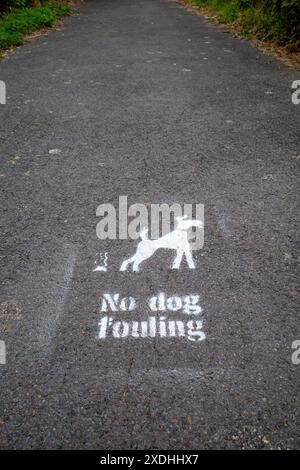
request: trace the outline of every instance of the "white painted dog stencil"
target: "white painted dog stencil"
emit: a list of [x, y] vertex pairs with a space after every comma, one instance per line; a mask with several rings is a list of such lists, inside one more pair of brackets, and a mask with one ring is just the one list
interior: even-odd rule
[[188, 229], [192, 227], [203, 227], [203, 223], [198, 220], [186, 219], [186, 216], [176, 218], [177, 224], [175, 229], [169, 233], [157, 239], [152, 240], [147, 237], [148, 229], [143, 229], [140, 234], [141, 240], [137, 247], [136, 253], [130, 258], [122, 263], [119, 271], [126, 271], [129, 264], [133, 264], [132, 270], [136, 272], [139, 271], [139, 266], [141, 262], [151, 257], [157, 250], [162, 248], [167, 249], [171, 249], [176, 251], [176, 256], [172, 265], [172, 269], [179, 269], [183, 256], [185, 255], [189, 269], [195, 269], [195, 266], [188, 237]]

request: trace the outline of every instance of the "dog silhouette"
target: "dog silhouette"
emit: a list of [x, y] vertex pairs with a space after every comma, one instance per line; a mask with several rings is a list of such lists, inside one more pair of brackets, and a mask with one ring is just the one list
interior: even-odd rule
[[171, 249], [176, 251], [176, 255], [171, 268], [174, 269], [179, 269], [183, 256], [185, 255], [187, 263], [190, 269], [195, 269], [195, 266], [188, 237], [188, 229], [192, 227], [203, 227], [203, 223], [199, 220], [187, 219], [187, 216], [176, 217], [176, 228], [167, 234], [157, 239], [152, 240], [147, 237], [148, 229], [143, 229], [140, 234], [141, 241], [139, 243], [135, 254], [130, 258], [124, 261], [120, 267], [120, 271], [126, 271], [127, 267], [132, 263], [132, 270], [135, 272], [139, 271], [139, 267], [142, 262], [149, 258], [159, 249]]

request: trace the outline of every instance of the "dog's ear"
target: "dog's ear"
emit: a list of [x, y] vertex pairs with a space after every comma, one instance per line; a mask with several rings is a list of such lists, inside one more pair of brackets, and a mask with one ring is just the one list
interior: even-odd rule
[[186, 219], [187, 217], [187, 215], [183, 215], [183, 216], [176, 217], [176, 220], [178, 223], [181, 222], [181, 221]]

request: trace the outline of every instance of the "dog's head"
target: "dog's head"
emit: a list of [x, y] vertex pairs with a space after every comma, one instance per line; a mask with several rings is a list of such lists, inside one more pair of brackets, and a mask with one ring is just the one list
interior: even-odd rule
[[176, 217], [176, 223], [177, 221], [176, 228], [176, 229], [183, 230], [187, 230], [192, 227], [203, 227], [203, 222], [199, 220], [195, 219], [188, 219], [186, 215], [185, 215], [181, 217]]

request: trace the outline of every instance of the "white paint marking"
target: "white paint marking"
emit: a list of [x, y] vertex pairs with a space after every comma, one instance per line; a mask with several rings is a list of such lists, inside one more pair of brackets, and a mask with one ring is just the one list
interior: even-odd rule
[[100, 272], [98, 271], [103, 272], [107, 272], [107, 268], [102, 266], [98, 266], [92, 271], [95, 272]]
[[270, 174], [266, 174], [261, 178], [264, 180], [275, 180], [277, 179], [273, 176], [275, 175]]
[[107, 293], [103, 295], [101, 310], [102, 312], [106, 312], [109, 310], [113, 312], [124, 311], [132, 311], [134, 310], [136, 306], [136, 302], [134, 298], [130, 296], [131, 297], [125, 297], [120, 300], [120, 294], [111, 294]]
[[0, 340], [0, 365], [5, 365], [6, 363], [6, 349], [5, 342], [2, 340]]
[[132, 331], [131, 333], [132, 337], [137, 338], [139, 337], [139, 331], [138, 333], [139, 328], [137, 327], [139, 327], [139, 323], [137, 321], [133, 321], [132, 324]]
[[5, 105], [6, 103], [6, 85], [4, 81], [0, 80], [0, 104], [1, 104]]
[[95, 272], [107, 272], [107, 265], [108, 253], [106, 252], [104, 253], [97, 253], [97, 258], [95, 262], [96, 266], [96, 268], [92, 271]]
[[[201, 341], [206, 338], [202, 330], [202, 321], [196, 320], [187, 320], [186, 316], [181, 319], [169, 319], [165, 316], [154, 316], [153, 313], [148, 318], [141, 320], [134, 319], [130, 320], [122, 320], [117, 313], [124, 312], [130, 312], [136, 309], [136, 300], [131, 296], [120, 298], [120, 294], [104, 294], [101, 303], [101, 312], [113, 312], [113, 317], [105, 316], [101, 318], [98, 324], [99, 328], [98, 338], [102, 340], [110, 337], [119, 339], [131, 337], [134, 338], [153, 338], [157, 337], [166, 338], [174, 338], [185, 337], [191, 341]], [[166, 294], [161, 292], [157, 295], [150, 298], [146, 303], [152, 312], [175, 312], [190, 315], [197, 315], [202, 312], [202, 308], [198, 304], [200, 295], [187, 295], [179, 296], [173, 295], [167, 298]]]
[[179, 296], [171, 296], [168, 299], [164, 293], [160, 293], [156, 296], [154, 296], [149, 299], [149, 306], [151, 311], [156, 312], [160, 311], [163, 312], [168, 310], [171, 311], [178, 311], [182, 309], [182, 312], [186, 314], [198, 314], [202, 312], [202, 308], [198, 304], [200, 297], [199, 295], [185, 295], [181, 297]]
[[106, 336], [106, 332], [108, 324], [108, 317], [106, 316], [99, 321], [99, 339], [104, 339]]
[[101, 339], [112, 337], [116, 339], [124, 339], [129, 337], [136, 338], [146, 338], [150, 337], [173, 338], [182, 337], [194, 342], [204, 340], [206, 337], [205, 333], [202, 331], [203, 325], [202, 321], [198, 320], [191, 320], [186, 322], [185, 320], [167, 320], [166, 317], [162, 316], [157, 319], [153, 316], [151, 316], [146, 320], [138, 321], [136, 320], [132, 321], [116, 320], [113, 318], [105, 316], [99, 322], [99, 331], [98, 338]]
[[292, 349], [296, 349], [292, 355], [292, 363], [295, 365], [299, 365], [300, 363], [300, 340], [294, 340], [292, 344]]
[[123, 338], [128, 336], [129, 332], [129, 326], [128, 322], [122, 321], [118, 321], [113, 324], [113, 336], [116, 338]]
[[147, 321], [141, 321], [141, 336], [142, 338], [146, 338], [148, 335], [148, 325]]
[[188, 230], [192, 227], [203, 227], [203, 223], [199, 220], [186, 219], [186, 216], [176, 218], [177, 224], [176, 228], [169, 233], [157, 239], [153, 240], [147, 238], [147, 230], [143, 229], [140, 234], [141, 240], [138, 245], [135, 255], [123, 262], [120, 268], [120, 271], [126, 271], [128, 265], [133, 264], [133, 271], [135, 272], [139, 271], [139, 265], [145, 260], [149, 258], [160, 248], [167, 249], [171, 249], [176, 251], [176, 255], [171, 268], [178, 270], [181, 264], [184, 255], [190, 269], [195, 269], [194, 261], [192, 256], [192, 252], [188, 238]]
[[[147, 302], [148, 306], [152, 312], [165, 312], [167, 311], [176, 312], [181, 310], [183, 314], [192, 315], [199, 315], [202, 311], [202, 307], [199, 305], [200, 295], [194, 294], [179, 296], [173, 295], [169, 297], [161, 291], [159, 294], [151, 297]], [[102, 297], [100, 312], [106, 312], [110, 311], [115, 313], [120, 311], [123, 312], [130, 312], [136, 310], [137, 303], [135, 299], [131, 296], [121, 298], [119, 293], [114, 294], [106, 293]]]
[[300, 104], [300, 80], [294, 80], [292, 84], [292, 89], [296, 90], [292, 93], [292, 103], [296, 105]]
[[51, 149], [50, 151], [49, 149], [49, 154], [52, 155], [56, 155], [60, 153], [61, 153], [61, 149]]

